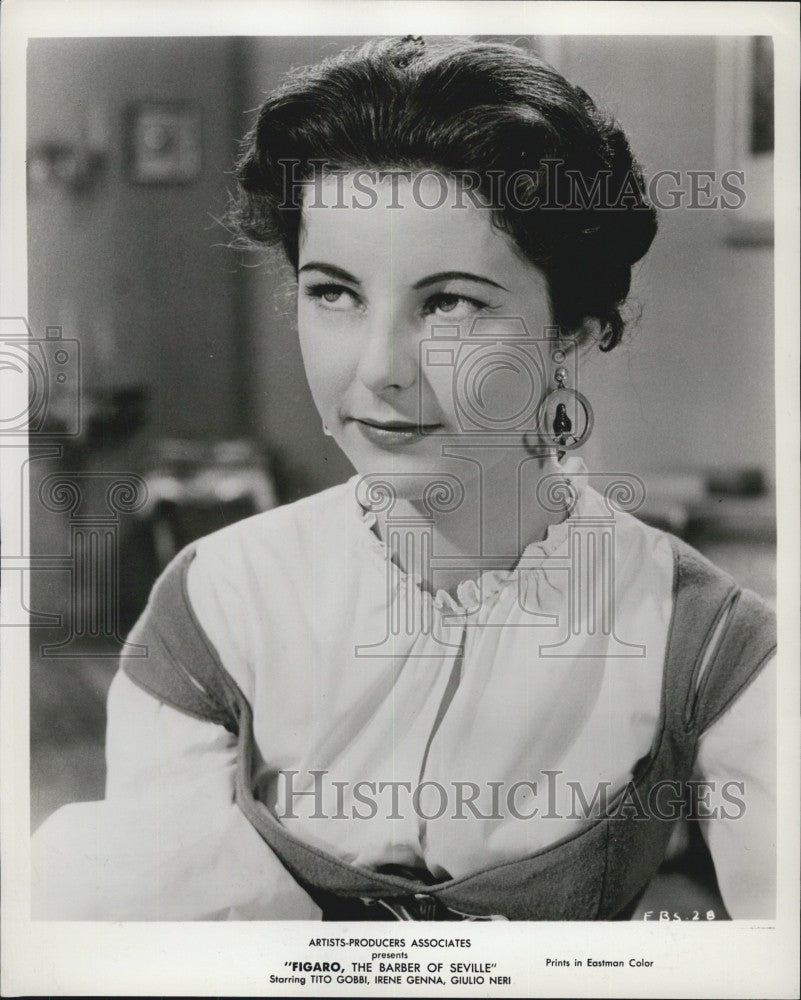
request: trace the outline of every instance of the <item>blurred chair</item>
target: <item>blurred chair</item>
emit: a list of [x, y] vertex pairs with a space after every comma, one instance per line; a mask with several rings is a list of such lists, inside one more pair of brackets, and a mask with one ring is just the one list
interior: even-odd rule
[[149, 526], [159, 569], [163, 569], [182, 548], [197, 539], [241, 519], [275, 507], [278, 502], [274, 482], [257, 447], [247, 440], [231, 440], [212, 443], [170, 439], [159, 442], [154, 462], [145, 475], [149, 497], [141, 516]]
[[123, 543], [121, 564], [124, 568], [120, 582], [120, 615], [123, 634], [130, 629], [145, 606], [150, 590], [158, 575], [182, 548], [199, 538], [244, 518], [275, 507], [279, 502], [269, 461], [256, 444], [247, 440], [228, 440], [213, 442], [178, 439], [161, 439], [154, 447], [149, 458], [141, 467], [148, 493], [147, 503], [130, 521]]

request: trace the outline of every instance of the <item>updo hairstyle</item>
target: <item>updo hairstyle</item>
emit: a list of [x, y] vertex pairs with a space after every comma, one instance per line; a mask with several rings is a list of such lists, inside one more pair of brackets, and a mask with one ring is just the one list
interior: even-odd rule
[[546, 275], [555, 322], [565, 331], [576, 331], [587, 317], [601, 323], [601, 349], [608, 351], [619, 343], [625, 325], [620, 311], [630, 291], [632, 265], [646, 253], [657, 231], [656, 213], [646, 196], [642, 173], [617, 122], [601, 114], [587, 94], [531, 53], [511, 44], [457, 40], [428, 42], [410, 36], [377, 40], [291, 73], [281, 87], [266, 98], [247, 137], [237, 166], [238, 196], [232, 213], [235, 231], [251, 245], [282, 247], [293, 267], [297, 269], [302, 197], [300, 184], [287, 185], [288, 178], [309, 180], [324, 160], [327, 169], [419, 170], [428, 167], [456, 177], [470, 173], [478, 180], [476, 190], [491, 201], [492, 222], [511, 238], [521, 254]]

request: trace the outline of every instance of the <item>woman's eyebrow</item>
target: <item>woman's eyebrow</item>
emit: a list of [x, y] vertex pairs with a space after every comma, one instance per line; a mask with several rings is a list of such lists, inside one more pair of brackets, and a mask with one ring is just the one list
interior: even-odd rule
[[468, 272], [456, 271], [448, 271], [446, 272], [440, 272], [428, 276], [415, 283], [414, 288], [419, 289], [442, 281], [459, 279], [486, 284], [505, 291], [509, 291], [504, 286], [488, 278]]
[[308, 262], [299, 268], [298, 274], [308, 270], [317, 270], [335, 279], [345, 281], [358, 285], [362, 283], [354, 276], [345, 270], [334, 265], [318, 262]]

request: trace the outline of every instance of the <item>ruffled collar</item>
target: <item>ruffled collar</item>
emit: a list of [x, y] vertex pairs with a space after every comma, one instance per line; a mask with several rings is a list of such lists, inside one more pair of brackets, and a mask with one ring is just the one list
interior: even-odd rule
[[[570, 456], [560, 462], [553, 457], [547, 458], [542, 475], [557, 475], [561, 479], [555, 479], [552, 494], [563, 499], [567, 513], [563, 520], [549, 525], [543, 539], [529, 543], [520, 554], [517, 564], [509, 570], [487, 570], [475, 578], [467, 578], [456, 586], [456, 600], [443, 588], [431, 596], [419, 574], [409, 574], [396, 566], [397, 578], [406, 585], [412, 585], [431, 597], [436, 608], [460, 614], [479, 605], [497, 593], [508, 584], [517, 580], [521, 573], [530, 573], [541, 569], [540, 561], [552, 555], [567, 542], [571, 521], [597, 513], [594, 493], [587, 483], [588, 473], [586, 465], [579, 456]], [[359, 523], [361, 540], [383, 562], [390, 558], [390, 551], [376, 531], [377, 513], [354, 498], [359, 477], [355, 475], [348, 484], [353, 490], [355, 516]]]

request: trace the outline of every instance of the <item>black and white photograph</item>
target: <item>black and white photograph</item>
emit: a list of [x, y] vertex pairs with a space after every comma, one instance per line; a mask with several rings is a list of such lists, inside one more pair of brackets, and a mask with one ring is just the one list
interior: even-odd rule
[[142, 4], [142, 22], [109, 2], [80, 5], [70, 28], [55, 4], [11, 2], [3, 26], [2, 480], [4, 937], [7, 994], [390, 996], [797, 996], [798, 866], [798, 37], [796, 4], [271, 3], [222, 5]]

